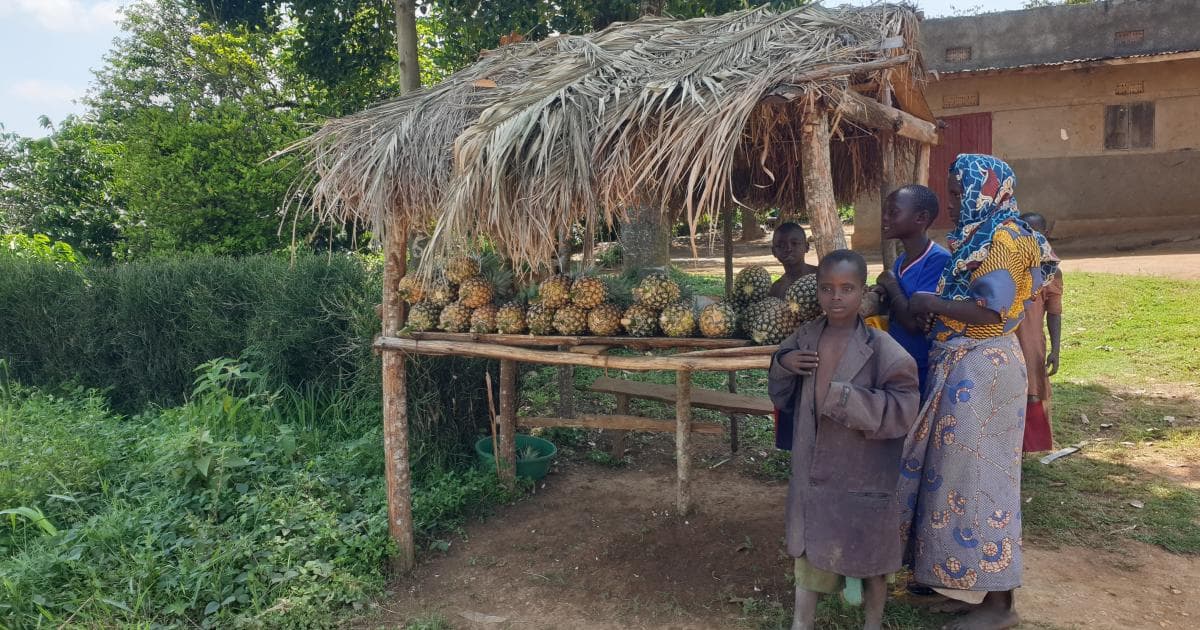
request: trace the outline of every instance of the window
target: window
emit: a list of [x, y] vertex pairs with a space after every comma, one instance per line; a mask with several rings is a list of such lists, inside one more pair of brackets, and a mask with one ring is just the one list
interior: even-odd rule
[[976, 91], [975, 93], [952, 95], [944, 95], [942, 105], [944, 109], [979, 106], [979, 95]]
[[1128, 30], [1115, 32], [1114, 37], [1115, 44], [1119, 46], [1130, 46], [1140, 44], [1144, 41], [1144, 30]]
[[972, 59], [972, 47], [952, 47], [945, 49], [945, 61], [950, 62], [957, 62], [968, 61]]
[[1107, 106], [1105, 118], [1105, 148], [1113, 150], [1153, 148], [1155, 106], [1153, 102], [1136, 102]]

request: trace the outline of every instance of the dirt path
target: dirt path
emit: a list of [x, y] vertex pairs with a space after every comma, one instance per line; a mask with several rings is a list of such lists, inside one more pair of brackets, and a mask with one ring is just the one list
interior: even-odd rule
[[[791, 593], [785, 577], [789, 561], [782, 549], [784, 485], [751, 478], [733, 466], [698, 470], [694, 480], [698, 512], [683, 520], [669, 513], [674, 493], [672, 465], [667, 457], [654, 457], [655, 463], [638, 469], [610, 469], [582, 463], [550, 477], [536, 495], [469, 529], [467, 539], [455, 542], [450, 552], [419, 567], [414, 577], [394, 586], [395, 596], [380, 604], [379, 615], [363, 621], [364, 627], [400, 627], [409, 620], [438, 613], [455, 628], [663, 628], [694, 629], [747, 627], [741, 603], [757, 606], [789, 605]], [[1026, 548], [1027, 584], [1017, 596], [1027, 627], [1078, 628], [1188, 628], [1200, 626], [1200, 559], [1175, 556], [1154, 547], [1134, 545], [1119, 557], [1087, 550]]]

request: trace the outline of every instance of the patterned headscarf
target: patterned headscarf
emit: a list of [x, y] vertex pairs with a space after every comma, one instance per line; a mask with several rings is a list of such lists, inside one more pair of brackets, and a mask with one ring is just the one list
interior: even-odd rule
[[938, 294], [947, 299], [970, 299], [971, 274], [986, 259], [996, 228], [1007, 222], [1015, 222], [1023, 232], [1036, 238], [1042, 253], [1042, 283], [1048, 283], [1057, 271], [1057, 260], [1043, 235], [1034, 231], [1020, 218], [1014, 192], [1015, 174], [1007, 163], [993, 156], [981, 154], [960, 154], [950, 168], [950, 175], [957, 178], [962, 185], [963, 191], [956, 229], [947, 235], [952, 258], [943, 273], [939, 286]]

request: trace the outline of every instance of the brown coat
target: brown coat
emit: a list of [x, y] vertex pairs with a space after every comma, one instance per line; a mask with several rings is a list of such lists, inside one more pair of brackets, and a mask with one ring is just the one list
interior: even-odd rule
[[786, 520], [788, 553], [796, 558], [803, 555], [818, 568], [851, 577], [871, 577], [899, 570], [904, 545], [900, 533], [900, 514], [895, 502], [904, 438], [919, 413], [920, 397], [917, 368], [911, 356], [888, 335], [868, 328], [860, 320], [834, 372], [822, 410], [815, 410], [814, 378], [796, 375], [779, 364], [780, 356], [794, 350], [816, 350], [826, 321], [823, 317], [806, 324], [781, 343], [770, 367], [769, 393], [777, 409], [794, 408], [794, 433]]

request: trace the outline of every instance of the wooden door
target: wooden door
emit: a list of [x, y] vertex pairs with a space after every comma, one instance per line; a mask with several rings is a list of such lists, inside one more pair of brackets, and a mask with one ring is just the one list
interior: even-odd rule
[[983, 153], [990, 154], [992, 150], [992, 114], [988, 112], [947, 117], [941, 119], [945, 126], [939, 130], [939, 144], [933, 147], [930, 156], [930, 165], [929, 186], [937, 195], [941, 204], [941, 212], [932, 227], [940, 229], [949, 229], [953, 227], [953, 223], [945, 209], [948, 196], [947, 187], [947, 175], [950, 166], [960, 153]]

